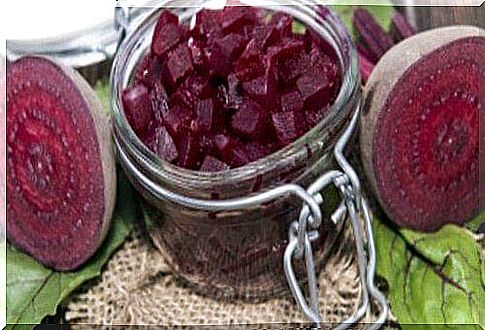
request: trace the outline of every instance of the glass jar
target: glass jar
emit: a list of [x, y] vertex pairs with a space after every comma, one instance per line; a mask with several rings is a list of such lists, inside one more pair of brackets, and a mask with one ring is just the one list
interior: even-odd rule
[[[129, 85], [136, 66], [149, 48], [154, 27], [160, 12], [156, 9], [146, 16], [141, 24], [133, 28], [120, 47], [116, 56], [111, 76], [111, 93], [115, 140], [122, 165], [128, 177], [144, 199], [148, 217], [148, 230], [153, 240], [175, 272], [196, 288], [212, 295], [228, 297], [261, 298], [286, 292], [287, 286], [283, 268], [283, 255], [288, 242], [288, 228], [290, 223], [297, 218], [302, 205], [301, 200], [291, 196], [282, 197], [255, 207], [228, 211], [217, 211], [187, 207], [184, 198], [194, 198], [208, 200], [222, 200], [253, 195], [285, 183], [293, 183], [306, 187], [323, 173], [336, 168], [333, 152], [336, 141], [346, 127], [357, 108], [361, 92], [356, 53], [349, 35], [340, 20], [325, 7], [307, 5], [295, 0], [290, 7], [287, 0], [274, 0], [271, 5], [263, 8], [269, 11], [283, 11], [313, 30], [333, 48], [339, 58], [342, 74], [342, 87], [336, 100], [320, 123], [296, 141], [285, 148], [264, 158], [239, 168], [215, 173], [206, 173], [184, 169], [161, 160], [145, 146], [130, 127], [123, 113], [121, 99], [122, 90]], [[321, 265], [342, 228], [341, 221], [336, 226], [330, 219], [329, 214], [337, 205], [337, 198], [332, 203], [325, 194], [324, 222], [320, 228], [320, 239], [314, 243], [316, 265]], [[177, 0], [163, 2], [163, 6], [177, 14], [181, 22], [189, 24], [191, 19], [207, 1], [194, 1], [182, 8], [177, 6]], [[304, 271], [304, 263], [294, 265], [298, 274]]]

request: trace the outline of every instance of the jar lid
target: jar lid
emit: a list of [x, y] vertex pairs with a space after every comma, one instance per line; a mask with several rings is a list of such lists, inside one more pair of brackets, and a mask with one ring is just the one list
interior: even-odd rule
[[71, 67], [83, 67], [101, 62], [114, 56], [118, 44], [124, 32], [125, 23], [140, 19], [149, 11], [144, 7], [153, 5], [153, 1], [138, 1], [139, 7], [135, 8], [119, 7], [115, 2], [107, 1], [85, 0], [80, 4], [62, 0], [52, 0], [47, 3], [43, 1], [29, 2], [29, 7], [27, 11], [24, 2], [20, 1], [12, 2], [9, 14], [4, 16], [6, 20], [4, 33], [7, 40], [6, 54], [9, 60], [14, 60], [21, 56], [28, 54], [47, 55]]

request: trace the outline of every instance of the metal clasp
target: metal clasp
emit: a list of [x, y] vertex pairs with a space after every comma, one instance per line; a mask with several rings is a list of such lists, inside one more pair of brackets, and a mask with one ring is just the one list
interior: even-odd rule
[[[375, 267], [376, 259], [370, 212], [367, 203], [361, 194], [359, 178], [354, 170], [345, 157], [343, 152], [356, 127], [360, 111], [360, 107], [354, 115], [349, 126], [337, 142], [335, 149], [335, 157], [342, 171], [337, 170], [326, 173], [319, 178], [307, 189], [307, 192], [319, 206], [324, 202], [324, 196], [319, 192], [332, 183], [340, 192], [343, 201], [330, 218], [335, 222], [342, 221], [347, 212], [351, 220], [356, 245], [359, 273], [362, 286], [362, 299], [359, 308], [348, 318], [339, 325], [336, 329], [345, 329], [360, 320], [369, 308], [369, 295], [376, 300], [380, 307], [380, 314], [376, 322], [368, 329], [379, 329], [386, 320], [389, 312], [389, 308], [385, 297], [374, 284]], [[321, 223], [321, 219], [313, 219], [309, 206], [304, 203], [298, 220], [292, 223], [289, 230], [289, 243], [284, 254], [284, 268], [288, 283], [295, 300], [309, 320], [317, 326], [321, 323], [319, 314], [317, 281], [313, 259], [313, 252], [311, 243], [318, 238], [318, 228]], [[294, 273], [292, 260], [304, 257], [307, 272], [309, 291], [309, 305]], [[359, 217], [363, 218], [365, 226], [365, 231], [362, 227]], [[365, 249], [364, 236], [367, 240], [367, 253]]]

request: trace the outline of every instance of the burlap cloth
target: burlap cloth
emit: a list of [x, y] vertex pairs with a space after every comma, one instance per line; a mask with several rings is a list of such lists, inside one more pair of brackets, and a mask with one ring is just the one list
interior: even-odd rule
[[[299, 323], [307, 321], [289, 293], [285, 296], [259, 302], [231, 301], [218, 300], [198, 295], [183, 283], [177, 279], [144, 232], [142, 226], [138, 224], [128, 240], [110, 261], [99, 279], [74, 295], [67, 306], [66, 319], [72, 323], [82, 323], [112, 325], [218, 325], [241, 324], [261, 325], [265, 328], [284, 328], [283, 323]], [[361, 287], [358, 275], [353, 242], [349, 228], [342, 235], [333, 248], [333, 252], [318, 275], [320, 294], [320, 304], [322, 320], [333, 323], [343, 320], [355, 310], [359, 304]], [[362, 322], [376, 319], [369, 311]]]

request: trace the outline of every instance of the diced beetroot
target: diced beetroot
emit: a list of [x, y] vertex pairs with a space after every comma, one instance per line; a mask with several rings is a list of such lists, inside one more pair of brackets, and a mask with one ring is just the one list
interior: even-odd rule
[[237, 134], [244, 138], [247, 138], [253, 140], [261, 140], [266, 133], [267, 135], [268, 125], [267, 114], [265, 110], [261, 108], [258, 104], [248, 99], [244, 99], [239, 108], [232, 118], [231, 123], [231, 129]]
[[216, 40], [214, 42], [221, 50], [223, 55], [229, 60], [234, 60], [238, 58], [241, 54], [245, 48], [249, 40], [238, 34], [230, 33], [224, 37]]
[[242, 101], [242, 85], [238, 78], [237, 79], [236, 74], [233, 73], [229, 75], [227, 79], [228, 83], [227, 94], [227, 106], [231, 108], [237, 108], [238, 106]]
[[243, 145], [237, 145], [231, 152], [231, 156], [227, 161], [227, 162], [231, 167], [235, 168], [240, 167], [250, 162], [249, 157]]
[[193, 74], [186, 79], [180, 86], [175, 93], [172, 94], [171, 99], [172, 104], [176, 104], [181, 103], [187, 106], [192, 109], [195, 109], [199, 100], [211, 96], [212, 90], [207, 78], [197, 74]]
[[223, 162], [218, 159], [211, 156], [206, 156], [200, 168], [200, 171], [205, 172], [217, 172], [224, 171], [230, 169], [229, 165]]
[[169, 53], [165, 66], [164, 73], [164, 78], [167, 84], [172, 88], [173, 88], [181, 81], [190, 74], [193, 70], [191, 55], [187, 45], [181, 44]]
[[163, 10], [160, 15], [157, 22], [157, 27], [160, 26], [162, 26], [168, 24], [173, 24], [178, 25], [179, 23], [178, 16], [177, 16], [169, 11], [167, 10]]
[[291, 143], [304, 134], [307, 130], [305, 119], [305, 116], [303, 112], [281, 112], [272, 114], [272, 121], [280, 147], [283, 147]]
[[156, 128], [151, 136], [147, 140], [147, 144], [149, 148], [161, 158], [168, 162], [173, 163], [178, 159], [178, 155], [176, 147], [174, 142], [172, 138], [166, 129], [162, 126]]
[[293, 22], [292, 17], [285, 13], [281, 12], [277, 12], [272, 16], [269, 24], [277, 29], [282, 37], [290, 37], [292, 34], [292, 24]]
[[273, 70], [269, 70], [262, 76], [247, 82], [243, 82], [243, 89], [248, 96], [253, 100], [263, 107], [267, 111], [278, 111], [280, 108], [280, 97], [278, 89], [278, 83], [277, 79], [276, 74]]
[[280, 33], [275, 26], [263, 25], [254, 27], [253, 34], [253, 39], [264, 51], [270, 46], [275, 44], [279, 41], [281, 37]]
[[318, 72], [327, 76], [328, 76], [329, 80], [334, 80], [339, 81], [340, 70], [335, 58], [336, 57], [332, 58], [325, 54], [321, 49], [317, 47], [313, 47], [310, 53], [310, 63], [313, 69]]
[[327, 108], [322, 109], [324, 110], [309, 110], [305, 111], [306, 122], [308, 127], [308, 128], [312, 128], [316, 126], [323, 118]]
[[286, 93], [281, 96], [281, 108], [283, 112], [302, 112], [304, 107], [303, 100], [301, 96], [297, 90], [293, 90]]
[[180, 105], [175, 105], [167, 112], [163, 114], [163, 123], [172, 136], [177, 140], [181, 135], [185, 135], [184, 133], [189, 130], [193, 116], [192, 111], [188, 108], [184, 106]]
[[178, 160], [178, 165], [185, 168], [190, 169], [198, 169], [200, 166], [202, 154], [200, 149], [199, 138], [197, 134], [192, 132], [188, 132], [188, 133], [178, 136], [176, 144], [177, 144]]
[[128, 88], [123, 91], [122, 98], [123, 106], [126, 118], [135, 132], [139, 135], [148, 127], [148, 125], [153, 118], [153, 113], [151, 107], [148, 89], [142, 84], [138, 84]]
[[306, 72], [314, 70], [310, 67], [310, 56], [303, 51], [299, 53], [295, 53], [294, 55], [283, 60], [278, 62], [278, 73], [279, 77], [280, 85], [287, 86], [294, 83], [300, 76]]
[[331, 90], [332, 92], [333, 83], [329, 82], [326, 75], [321, 75], [307, 74], [300, 77], [297, 81], [297, 88], [303, 100], [305, 109], [312, 110], [319, 110], [331, 102], [330, 96]]
[[256, 141], [252, 141], [254, 142], [250, 142], [245, 145], [245, 149], [248, 156], [250, 162], [252, 162], [263, 158], [267, 156], [272, 153], [272, 148], [269, 146]]
[[235, 72], [237, 77], [242, 81], [248, 81], [259, 77], [264, 74], [265, 69], [263, 60], [264, 56], [262, 50], [257, 41], [253, 38], [247, 45], [244, 51], [238, 60], [236, 64]]
[[247, 43], [247, 39], [237, 34], [230, 34], [222, 38], [214, 40], [206, 50], [206, 54], [211, 74], [222, 77], [227, 76], [230, 72], [233, 66], [233, 63], [244, 49]]
[[202, 132], [209, 132], [214, 133], [221, 130], [224, 124], [224, 117], [221, 111], [221, 109], [212, 98], [206, 98], [208, 99], [199, 100], [197, 108], [197, 123], [198, 129]]
[[253, 25], [258, 19], [258, 13], [257, 9], [248, 6], [244, 7], [240, 6], [228, 6], [223, 9], [221, 20], [223, 21], [221, 23], [224, 34], [233, 33], [237, 33], [242, 30], [245, 25]]
[[202, 72], [208, 72], [209, 69], [208, 64], [208, 60], [205, 51], [206, 44], [202, 41], [197, 39], [192, 39], [191, 41], [190, 48], [193, 64], [194, 67]]
[[169, 111], [168, 96], [166, 91], [161, 81], [158, 81], [153, 84], [153, 88], [151, 89], [149, 94], [152, 108], [155, 118], [160, 125], [162, 122], [163, 114]]
[[172, 49], [178, 44], [184, 40], [186, 36], [185, 30], [181, 27], [175, 24], [167, 24], [160, 27], [158, 25], [154, 33], [151, 46], [152, 53], [158, 57], [162, 58]]
[[148, 87], [150, 87], [152, 82], [152, 73], [151, 75], [152, 68], [153, 56], [149, 53], [145, 55], [137, 66], [134, 79], [135, 84], [141, 83]]
[[300, 53], [304, 50], [304, 42], [293, 38], [283, 38], [278, 44], [269, 48], [267, 52], [267, 57], [268, 65], [274, 65], [281, 61]]
[[316, 48], [320, 51], [329, 56], [333, 58], [337, 58], [337, 56], [333, 47], [324, 39], [317, 34], [314, 30], [310, 29], [306, 29], [304, 37], [306, 50], [309, 52], [313, 49]]
[[226, 134], [219, 134], [214, 137], [214, 145], [217, 154], [220, 159], [227, 163], [232, 167], [237, 167], [246, 164], [249, 160], [248, 156], [244, 149], [244, 145], [236, 138]]
[[204, 40], [211, 39], [216, 36], [220, 36], [222, 32], [222, 29], [220, 24], [221, 20], [221, 12], [213, 10], [204, 9], [197, 13], [196, 18], [196, 23], [193, 30], [194, 35], [198, 38]]

